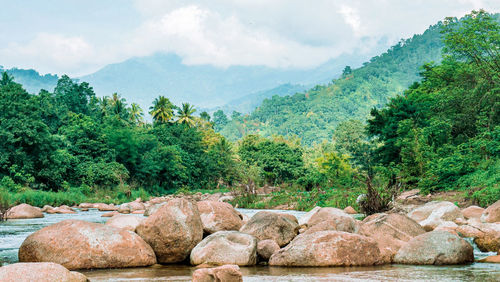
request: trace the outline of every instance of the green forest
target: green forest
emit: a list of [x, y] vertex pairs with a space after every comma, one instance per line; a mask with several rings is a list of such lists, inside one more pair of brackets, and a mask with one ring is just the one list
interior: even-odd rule
[[[97, 97], [89, 83], [75, 81], [63, 75], [52, 92], [42, 90], [37, 94], [30, 94], [5, 71], [0, 81], [0, 201], [3, 206], [24, 202], [37, 206], [80, 203], [84, 201], [121, 202], [141, 197], [171, 193], [230, 191], [240, 192], [232, 203], [241, 207], [267, 208], [290, 203], [295, 209], [306, 210], [316, 205], [342, 207], [350, 205], [369, 213], [385, 210], [393, 196], [402, 190], [418, 188], [424, 193], [453, 190], [463, 191], [466, 196], [483, 206], [500, 199], [500, 27], [498, 16], [482, 11], [475, 11], [461, 19], [449, 18], [430, 28], [423, 34], [401, 42], [358, 69], [345, 68], [343, 75], [329, 84], [315, 87], [304, 93], [265, 100], [261, 106], [247, 116], [234, 111], [229, 119], [221, 110], [211, 116], [205, 112], [198, 113], [191, 104], [173, 105], [167, 96], [158, 96], [147, 111], [154, 118], [151, 123], [144, 120], [145, 111], [136, 104], [128, 102], [116, 93], [108, 97]], [[265, 197], [256, 196], [253, 190], [264, 185], [277, 186], [282, 188]], [[367, 194], [364, 200], [355, 202], [359, 194]]]

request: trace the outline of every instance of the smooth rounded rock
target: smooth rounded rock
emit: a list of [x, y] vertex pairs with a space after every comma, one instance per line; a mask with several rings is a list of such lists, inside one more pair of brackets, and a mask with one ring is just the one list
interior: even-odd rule
[[219, 267], [211, 268], [204, 268], [198, 269], [193, 272], [192, 281], [195, 282], [242, 282], [243, 280], [242, 278], [243, 276], [238, 266], [236, 265], [224, 265]]
[[325, 222], [327, 221], [334, 222], [335, 230], [339, 231], [350, 232], [355, 232], [356, 228], [356, 224], [354, 218], [346, 213], [342, 210], [336, 208], [324, 207], [326, 208], [321, 208], [318, 212], [311, 216], [307, 224], [310, 228], [311, 227], [319, 223]]
[[197, 204], [200, 215], [203, 225], [203, 229], [205, 233], [210, 234], [214, 233], [218, 231], [239, 230], [243, 224], [238, 212], [232, 207], [232, 205], [224, 202], [212, 201], [201, 201], [196, 203]]
[[450, 202], [444, 201], [433, 201], [414, 209], [408, 213], [408, 217], [409, 217], [416, 221], [427, 231], [431, 231], [445, 221], [453, 221], [459, 218], [464, 218], [460, 210], [457, 206]]
[[465, 219], [476, 218], [480, 218], [485, 209], [477, 206], [470, 206], [462, 210], [462, 215], [463, 215]]
[[297, 223], [289, 219], [289, 218], [278, 213], [262, 211], [255, 214], [246, 224], [241, 227], [240, 231], [255, 236], [259, 240], [264, 240], [269, 239], [274, 240], [280, 247], [289, 243], [298, 233], [299, 227]]
[[371, 238], [361, 235], [337, 231], [322, 231], [309, 234], [302, 234], [298, 236], [288, 245], [272, 255], [269, 261], [269, 265], [274, 266], [366, 266], [378, 264], [380, 260], [380, 251], [375, 241]]
[[18, 205], [11, 208], [6, 212], [6, 218], [9, 219], [20, 219], [39, 218], [43, 218], [44, 216], [40, 208], [32, 206], [28, 204], [22, 204]]
[[255, 265], [256, 263], [257, 240], [254, 236], [236, 231], [219, 231], [208, 236], [204, 239], [191, 251], [190, 260], [192, 265], [207, 264], [216, 265], [233, 264], [242, 266]]
[[394, 258], [394, 263], [418, 265], [443, 265], [466, 264], [474, 261], [473, 247], [466, 241], [458, 236], [446, 231], [433, 231], [415, 237], [413, 238], [400, 248]]
[[405, 215], [394, 213], [388, 214], [382, 213], [371, 216], [368, 220], [362, 222], [360, 229], [358, 231], [359, 234], [373, 238], [378, 244], [382, 256], [384, 261], [391, 262], [394, 256], [401, 246], [414, 237], [425, 233], [425, 230], [415, 221]]
[[112, 226], [118, 228], [127, 230], [132, 231], [134, 232], [137, 227], [143, 220], [144, 219], [137, 216], [131, 215], [129, 215], [117, 214], [110, 218], [106, 223], [106, 225]]
[[307, 225], [308, 222], [312, 216], [321, 210], [321, 207], [317, 206], [314, 207], [314, 208], [305, 214], [303, 215], [299, 218], [298, 223], [300, 226]]
[[481, 221], [484, 222], [491, 223], [500, 222], [500, 200], [499, 200], [487, 208], [486, 208], [481, 216]]
[[258, 242], [257, 247], [257, 253], [259, 257], [266, 261], [268, 261], [271, 256], [280, 249], [279, 245], [273, 240], [263, 240]]
[[151, 247], [140, 237], [135, 233], [125, 230], [102, 224], [94, 223], [78, 220], [65, 220], [41, 229], [28, 236], [22, 244], [19, 250], [19, 262], [53, 262], [58, 263], [69, 269], [114, 268], [127, 267], [148, 266], [156, 263], [155, 255]]
[[60, 264], [49, 262], [40, 262], [36, 263], [16, 263], [0, 267], [0, 281], [7, 282], [29, 282], [33, 281], [42, 282], [51, 282], [55, 281], [62, 282], [84, 282], [88, 281], [86, 276], [78, 272], [70, 271]]
[[140, 235], [154, 250], [159, 263], [172, 263], [184, 261], [189, 255], [191, 251], [203, 238], [203, 227], [196, 203], [184, 199], [178, 198], [169, 201], [163, 205], [154, 213], [142, 222], [136, 229], [136, 233]]

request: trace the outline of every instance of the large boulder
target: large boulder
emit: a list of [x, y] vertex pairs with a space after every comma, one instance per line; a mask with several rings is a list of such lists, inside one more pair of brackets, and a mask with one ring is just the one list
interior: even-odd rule
[[462, 214], [460, 210], [457, 206], [450, 202], [444, 201], [433, 201], [414, 209], [408, 213], [408, 216], [419, 223], [427, 231], [431, 231], [445, 221], [454, 221], [458, 218], [463, 218]]
[[112, 226], [114, 227], [132, 231], [134, 232], [137, 227], [143, 220], [143, 219], [138, 216], [130, 215], [117, 214], [107, 220], [106, 225]]
[[145, 266], [151, 265], [156, 263], [155, 255], [151, 247], [141, 238], [135, 233], [125, 230], [101, 224], [88, 222], [79, 220], [65, 220], [41, 229], [28, 236], [22, 244], [19, 250], [19, 262], [53, 262], [58, 263], [69, 269], [113, 268]]
[[281, 247], [287, 244], [298, 234], [299, 226], [296, 222], [292, 221], [288, 217], [278, 213], [262, 211], [255, 214], [246, 224], [241, 227], [240, 231], [254, 236], [260, 240], [272, 239]]
[[191, 251], [203, 238], [203, 227], [196, 203], [180, 198], [170, 200], [136, 227], [136, 231], [154, 250], [159, 263], [171, 263], [180, 262], [186, 259], [189, 255]]
[[356, 228], [356, 223], [354, 218], [346, 213], [342, 210], [335, 208], [326, 207], [322, 208], [317, 212], [308, 220], [307, 225], [311, 227], [319, 223], [328, 221], [333, 223], [335, 230], [339, 231], [350, 232], [355, 232]]
[[85, 208], [89, 209], [90, 208], [94, 208], [95, 206], [95, 204], [93, 203], [81, 203], [77, 206], [80, 208]]
[[43, 218], [44, 216], [40, 208], [31, 206], [31, 205], [22, 203], [24, 204], [22, 204], [18, 205], [11, 208], [7, 211], [6, 216], [7, 219], [20, 219], [39, 218]]
[[150, 205], [145, 209], [144, 216], [149, 216], [156, 212], [161, 206], [167, 203], [168, 202], [160, 202], [162, 203], [152, 204]]
[[195, 282], [241, 282], [243, 281], [242, 277], [242, 273], [237, 265], [224, 265], [214, 268], [202, 268], [198, 269], [193, 272], [192, 281]]
[[223, 202], [213, 201], [201, 201], [196, 203], [197, 204], [203, 226], [204, 233], [211, 234], [220, 231], [235, 230], [239, 230], [243, 224], [238, 212], [233, 208], [231, 204]]
[[271, 256], [281, 248], [279, 246], [275, 241], [267, 239], [269, 240], [262, 240], [258, 242], [257, 247], [257, 253], [259, 257], [266, 261], [268, 261]]
[[388, 214], [382, 213], [369, 217], [371, 218], [363, 222], [358, 232], [359, 234], [373, 238], [377, 243], [384, 261], [390, 262], [400, 247], [414, 237], [425, 233], [425, 230], [415, 221], [405, 215], [394, 213]]
[[490, 263], [500, 263], [500, 255], [496, 255], [492, 256], [489, 256], [483, 259], [479, 260], [479, 262]]
[[476, 218], [480, 218], [485, 209], [477, 206], [470, 206], [462, 210], [462, 215], [466, 218], [464, 219]]
[[493, 204], [484, 210], [484, 211], [481, 217], [481, 221], [484, 222], [491, 223], [500, 222], [500, 200], [499, 200]]
[[314, 208], [305, 214], [300, 217], [298, 221], [298, 222], [300, 226], [307, 225], [308, 222], [312, 216], [321, 210], [321, 207], [317, 206], [314, 207]]
[[482, 232], [474, 239], [474, 241], [479, 249], [484, 252], [494, 252], [500, 250], [500, 223], [485, 223], [487, 224], [474, 225], [477, 229]]
[[463, 264], [470, 263], [474, 261], [473, 247], [466, 241], [458, 236], [446, 231], [433, 231], [415, 237], [413, 238], [400, 248], [394, 258], [394, 263], [420, 265], [444, 265]]
[[191, 251], [190, 260], [192, 265], [207, 264], [215, 265], [234, 264], [243, 266], [248, 265], [256, 265], [256, 260], [257, 240], [254, 236], [236, 231], [219, 231], [208, 236], [204, 239]]
[[376, 242], [371, 238], [364, 236], [345, 232], [333, 231], [322, 231], [309, 234], [302, 234], [298, 236], [287, 246], [274, 253], [269, 260], [269, 265], [276, 266], [363, 266], [374, 265], [378, 263], [380, 259], [380, 252]]
[[16, 263], [0, 267], [0, 281], [7, 282], [29, 282], [33, 281], [42, 282], [50, 282], [54, 281], [63, 282], [84, 282], [88, 281], [86, 276], [78, 272], [70, 271], [61, 265], [56, 263], [48, 262], [40, 262], [38, 263]]
[[96, 208], [100, 211], [117, 211], [118, 209], [118, 207], [111, 204], [111, 205], [103, 203], [96, 203], [95, 205], [94, 203], [94, 208]]

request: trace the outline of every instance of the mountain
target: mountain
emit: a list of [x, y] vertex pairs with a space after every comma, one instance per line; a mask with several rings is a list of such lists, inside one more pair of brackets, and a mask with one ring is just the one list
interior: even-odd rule
[[23, 69], [13, 68], [4, 70], [2, 66], [0, 66], [0, 73], [5, 71], [9, 74], [14, 77], [14, 81], [23, 85], [24, 88], [30, 93], [36, 94], [42, 89], [52, 91], [56, 85], [58, 80], [58, 75], [49, 74], [41, 75], [36, 71], [32, 69]]
[[298, 84], [293, 84], [287, 83], [271, 89], [249, 94], [237, 99], [235, 99], [222, 106], [209, 109], [206, 110], [207, 112], [212, 113], [218, 110], [221, 110], [225, 113], [231, 113], [235, 111], [245, 114], [247, 114], [259, 107], [264, 100], [272, 97], [276, 95], [279, 96], [293, 95], [293, 94], [307, 90], [311, 86], [307, 86]]
[[279, 135], [300, 137], [305, 144], [310, 144], [332, 138], [332, 134], [335, 128], [340, 122], [352, 119], [366, 120], [372, 107], [379, 108], [386, 104], [391, 98], [405, 90], [411, 84], [419, 79], [419, 73], [422, 65], [428, 62], [439, 62], [441, 58], [441, 50], [443, 46], [440, 33], [441, 23], [428, 28], [423, 34], [401, 41], [382, 54], [373, 58], [361, 67], [353, 70], [347, 70], [337, 79], [327, 84], [316, 86], [302, 93], [284, 97], [274, 96], [263, 101], [261, 106], [248, 115], [237, 117], [224, 126], [219, 131], [231, 140], [235, 140], [247, 134], [257, 133], [266, 136]]
[[[98, 96], [109, 95], [115, 92], [119, 93], [129, 101], [138, 103], [144, 109], [148, 109], [154, 99], [160, 95], [166, 96], [176, 105], [186, 101], [193, 104], [199, 108], [211, 108], [224, 105], [230, 101], [252, 94], [260, 95], [263, 91], [267, 91], [288, 83], [304, 85], [314, 85], [318, 83], [325, 83], [338, 76], [346, 65], [359, 66], [371, 55], [360, 55], [355, 51], [351, 54], [342, 55], [317, 67], [309, 69], [288, 69], [272, 68], [264, 66], [233, 66], [222, 68], [210, 65], [185, 65], [180, 57], [174, 54], [159, 53], [145, 57], [132, 58], [123, 62], [109, 65], [92, 74], [78, 78], [91, 84]], [[381, 46], [387, 46], [384, 42], [380, 42], [379, 46], [371, 52], [375, 52]], [[248, 99], [242, 99], [246, 103]]]

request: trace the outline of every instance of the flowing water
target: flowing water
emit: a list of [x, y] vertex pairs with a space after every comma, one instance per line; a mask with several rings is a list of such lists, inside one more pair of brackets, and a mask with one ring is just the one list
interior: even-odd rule
[[[500, 281], [500, 264], [480, 263], [474, 263], [469, 265], [455, 266], [417, 266], [391, 265], [368, 267], [272, 267], [266, 266], [240, 267], [244, 277], [244, 281], [441, 281]], [[37, 230], [44, 227], [66, 219], [77, 219], [102, 223], [108, 219], [101, 217], [102, 212], [92, 209], [87, 212], [79, 212], [75, 214], [45, 214], [44, 218], [34, 219], [12, 220], [5, 222], [0, 222], [0, 261], [7, 264], [17, 262], [17, 255], [18, 249], [27, 236]], [[194, 267], [181, 265], [168, 265], [164, 266], [156, 265], [151, 267], [139, 268], [92, 270], [81, 271], [92, 281], [190, 281]], [[237, 209], [242, 213], [251, 216], [261, 210], [243, 209]], [[475, 247], [476, 260], [495, 253], [482, 253]], [[299, 218], [305, 212], [293, 211], [278, 211], [294, 215]]]

